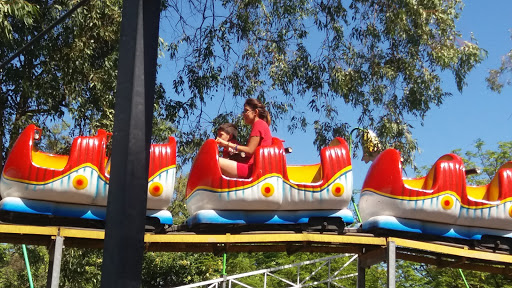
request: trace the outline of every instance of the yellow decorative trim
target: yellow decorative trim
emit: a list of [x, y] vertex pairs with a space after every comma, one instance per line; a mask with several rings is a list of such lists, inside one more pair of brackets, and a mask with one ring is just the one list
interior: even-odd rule
[[[2, 177], [3, 177], [8, 180], [27, 184], [38, 185], [43, 185], [60, 180], [68, 176], [72, 173], [75, 172], [80, 169], [86, 167], [88, 167], [92, 169], [98, 173], [98, 175], [104, 182], [109, 183], [106, 179], [99, 171], [97, 167], [90, 163], [85, 163], [83, 164], [78, 166], [74, 168], [66, 173], [55, 178], [49, 179], [51, 180], [41, 182], [33, 181], [17, 178], [9, 177], [2, 173]], [[172, 165], [167, 167], [160, 170], [151, 177], [148, 182], [152, 180], [160, 174], [166, 170], [171, 169], [176, 167], [176, 165]]]
[[96, 171], [101, 179], [106, 182], [108, 183], [104, 177], [99, 172], [98, 168], [92, 164], [90, 163], [85, 163], [81, 165], [80, 165], [64, 174], [46, 181], [41, 182], [25, 180], [26, 179], [13, 178], [9, 177], [4, 174], [2, 175], [5, 179], [22, 183], [37, 185], [43, 185], [60, 180], [68, 176], [72, 173], [75, 172], [80, 169], [86, 167], [90, 168]]
[[448, 190], [444, 191], [428, 196], [418, 197], [398, 196], [381, 192], [377, 190], [369, 188], [365, 188], [361, 193], [365, 192], [365, 191], [374, 193], [384, 197], [397, 199], [404, 200], [413, 201], [429, 199], [436, 197], [439, 197], [443, 195], [451, 195], [457, 199], [460, 203], [462, 208], [471, 209], [480, 209], [494, 207], [498, 205], [506, 203], [512, 201], [512, 197], [507, 198], [499, 202], [500, 203], [482, 205], [478, 206], [474, 205], [466, 205], [461, 203], [461, 199], [459, 195], [458, 195], [453, 191]]
[[448, 190], [436, 193], [431, 195], [425, 196], [416, 197], [406, 196], [399, 196], [386, 193], [370, 188], [365, 188], [362, 192], [368, 191], [371, 192], [378, 194], [382, 196], [385, 196], [389, 198], [393, 198], [403, 200], [421, 200], [428, 199], [441, 196], [446, 194], [451, 195], [458, 199], [460, 202], [460, 197], [458, 196], [456, 192]]
[[152, 181], [155, 178], [160, 174], [167, 170], [168, 170], [172, 169], [176, 167], [176, 165], [170, 165], [172, 166], [168, 166], [161, 169], [154, 174], [150, 177], [149, 176], [148, 182]]

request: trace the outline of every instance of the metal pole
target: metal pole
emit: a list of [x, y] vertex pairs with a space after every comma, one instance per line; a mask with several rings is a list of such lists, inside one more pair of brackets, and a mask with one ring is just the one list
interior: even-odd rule
[[226, 253], [223, 253], [223, 264], [222, 275], [226, 275]]
[[[351, 200], [355, 210], [358, 222], [360, 223], [362, 222], [360, 214], [356, 203], [355, 202], [353, 195], [351, 196]], [[357, 189], [353, 189], [353, 194], [354, 192]]]
[[301, 284], [300, 283], [300, 266], [297, 266], [297, 285]]
[[361, 253], [358, 257], [357, 266], [357, 287], [360, 288], [365, 288], [365, 268], [362, 264], [361, 257], [360, 259]]
[[116, 97], [112, 157], [112, 169], [108, 200], [101, 283], [101, 287], [124, 287], [128, 288], [141, 286], [142, 259], [143, 260], [149, 160], [149, 152], [152, 127], [152, 117], [156, 76], [156, 68], [161, 0], [124, 0], [123, 4]]
[[33, 283], [30, 266], [28, 257], [27, 252], [26, 245], [24, 244], [22, 244], [22, 249], [27, 272], [30, 288], [34, 288]]
[[465, 284], [467, 288], [471, 288], [470, 287], [467, 281], [466, 280], [466, 279], [463, 273], [462, 269], [458, 269]]
[[388, 241], [387, 244], [387, 287], [390, 288], [395, 288], [395, 282], [396, 260], [396, 243], [393, 241]]
[[331, 261], [329, 258], [328, 263], [328, 288], [332, 287], [330, 286], [332, 285], [330, 285], [332, 281], [331, 274]]
[[224, 251], [223, 256], [223, 264], [222, 275], [224, 279], [222, 287], [225, 288], [226, 280], [226, 254]]

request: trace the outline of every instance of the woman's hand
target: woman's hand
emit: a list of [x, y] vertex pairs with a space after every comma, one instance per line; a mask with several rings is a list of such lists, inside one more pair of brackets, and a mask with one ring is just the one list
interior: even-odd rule
[[215, 140], [219, 146], [223, 147], [227, 147], [229, 146], [229, 142], [226, 141], [220, 138], [216, 138], [216, 140]]

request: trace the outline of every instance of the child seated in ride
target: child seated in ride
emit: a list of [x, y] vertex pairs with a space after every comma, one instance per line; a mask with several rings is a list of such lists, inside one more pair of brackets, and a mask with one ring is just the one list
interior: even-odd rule
[[215, 139], [221, 139], [229, 143], [233, 144], [233, 147], [229, 146], [224, 146], [223, 149], [222, 154], [222, 158], [224, 158], [228, 159], [236, 153], [237, 147], [239, 144], [236, 138], [238, 133], [237, 129], [235, 125], [231, 123], [225, 123], [221, 125], [220, 125], [218, 129], [217, 130], [217, 138]]
[[219, 164], [223, 175], [232, 178], [249, 178], [252, 173], [252, 168], [254, 160], [254, 153], [257, 147], [262, 146], [270, 146], [272, 143], [272, 136], [269, 127], [271, 122], [270, 115], [266, 109], [265, 105], [256, 99], [250, 98], [245, 101], [244, 108], [242, 115], [245, 123], [251, 126], [251, 130], [248, 142], [246, 146], [229, 143], [229, 142], [219, 138], [216, 139], [218, 146], [232, 148], [237, 152], [243, 152], [247, 154], [249, 159], [246, 163], [242, 163], [223, 158], [219, 158]]

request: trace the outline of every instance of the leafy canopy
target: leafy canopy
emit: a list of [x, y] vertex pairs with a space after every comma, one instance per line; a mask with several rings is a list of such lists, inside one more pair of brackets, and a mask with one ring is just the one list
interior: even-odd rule
[[[491, 69], [488, 76], [486, 80], [490, 89], [496, 92], [501, 93], [501, 92], [505, 85], [511, 85], [512, 83], [510, 76], [512, 73], [512, 48], [506, 55], [502, 56], [501, 63], [500, 67], [495, 69]], [[512, 29], [510, 34], [512, 35]]]
[[473, 168], [480, 168], [481, 173], [476, 175], [470, 175], [468, 178], [468, 182], [473, 185], [484, 185], [489, 183], [494, 177], [500, 167], [507, 162], [512, 160], [512, 141], [508, 141], [498, 142], [496, 150], [484, 149], [486, 143], [481, 139], [477, 139], [472, 150], [468, 150], [463, 153], [461, 149], [454, 150], [453, 152], [457, 154], [462, 154], [466, 169]]
[[[443, 90], [440, 76], [444, 71], [451, 72], [459, 91], [463, 89], [468, 72], [483, 59], [485, 51], [472, 42], [463, 40], [455, 25], [462, 9], [462, 1], [363, 0], [341, 1], [257, 1], [251, 0], [235, 1], [225, 0], [221, 2], [209, 1], [170, 2], [165, 18], [172, 32], [166, 38], [166, 48], [178, 71], [167, 81], [173, 81], [173, 97], [165, 109], [175, 117], [172, 121], [182, 127], [181, 123], [188, 123], [194, 136], [200, 136], [205, 126], [203, 119], [212, 122], [204, 110], [214, 105], [220, 113], [240, 110], [244, 98], [257, 97], [267, 103], [274, 120], [284, 120], [290, 131], [313, 128], [316, 135], [314, 142], [319, 149], [336, 136], [348, 137], [348, 131], [356, 125], [374, 130], [386, 145], [399, 148], [410, 163], [412, 153], [418, 147], [410, 132], [410, 119], [418, 118], [422, 121], [431, 107], [441, 105], [450, 92]], [[360, 113], [357, 119], [348, 118], [343, 111], [353, 111]], [[232, 120], [240, 119], [234, 114], [230, 114]]]
[[[455, 25], [462, 8], [462, 0], [436, 1], [425, 0], [279, 1], [211, 1], [202, 0], [182, 2], [163, 1], [163, 26], [170, 33], [160, 41], [176, 69], [172, 77], [163, 81], [172, 82], [172, 91], [165, 91], [164, 86], [157, 83], [154, 128], [154, 140], [162, 140], [173, 132], [178, 139], [178, 154], [183, 164], [191, 160], [198, 148], [220, 122], [242, 122], [237, 112], [246, 97], [258, 97], [267, 105], [275, 122], [286, 124], [290, 132], [314, 129], [317, 148], [327, 145], [334, 136], [348, 137], [348, 131], [357, 126], [374, 130], [384, 145], [399, 148], [409, 163], [417, 145], [411, 133], [411, 119], [423, 119], [431, 107], [440, 105], [451, 93], [442, 89], [440, 74], [446, 71], [452, 74], [460, 92], [464, 86], [466, 76], [475, 65], [482, 61], [484, 51], [472, 42], [463, 40]], [[3, 158], [23, 127], [32, 121], [43, 127], [51, 121], [60, 122], [67, 114], [74, 121], [69, 133], [87, 135], [99, 128], [112, 129], [118, 55], [121, 0], [92, 0], [5, 68], [0, 75], [1, 86], [0, 97], [0, 141]], [[34, 4], [24, 1], [8, 1], [6, 5], [18, 12], [2, 13], [1, 34], [12, 36], [0, 38], [0, 59], [6, 59], [76, 3], [68, 1], [38, 2]], [[360, 116], [348, 116], [353, 110]], [[220, 117], [208, 115], [215, 111]]]

